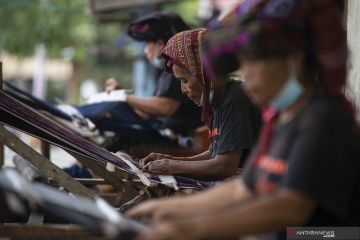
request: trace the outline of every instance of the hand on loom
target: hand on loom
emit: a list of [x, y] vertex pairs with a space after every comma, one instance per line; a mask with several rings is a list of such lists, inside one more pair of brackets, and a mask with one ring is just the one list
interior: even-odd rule
[[167, 158], [165, 159], [172, 159], [172, 156], [170, 155], [158, 153], [150, 153], [149, 155], [139, 161], [140, 165], [142, 168], [147, 164], [152, 161], [154, 161], [163, 159]]
[[106, 80], [105, 85], [105, 90], [108, 94], [109, 93], [114, 90], [118, 90], [122, 88], [116, 80], [117, 79], [112, 78], [110, 78]]
[[[189, 219], [193, 217], [193, 210], [183, 210], [188, 209], [183, 197], [177, 197], [175, 198], [168, 198], [157, 200], [152, 200], [142, 203], [127, 211], [126, 213], [129, 217], [144, 218], [148, 219], [151, 223], [148, 227], [142, 230], [139, 234], [138, 239], [144, 240], [159, 239], [199, 239], [201, 235], [200, 228], [195, 230], [194, 224], [189, 224]], [[189, 205], [193, 207], [193, 203]]]
[[169, 175], [173, 175], [174, 173], [173, 164], [172, 164], [174, 160], [168, 159], [160, 159], [162, 160], [157, 160], [149, 162], [144, 166], [143, 165], [142, 170], [153, 174]]
[[135, 206], [127, 211], [126, 213], [129, 217], [134, 218], [141, 218], [148, 219], [152, 222], [163, 221], [181, 217], [185, 215], [182, 210], [187, 206], [182, 204], [184, 199], [181, 197], [178, 198], [166, 198], [154, 200], [150, 200]]

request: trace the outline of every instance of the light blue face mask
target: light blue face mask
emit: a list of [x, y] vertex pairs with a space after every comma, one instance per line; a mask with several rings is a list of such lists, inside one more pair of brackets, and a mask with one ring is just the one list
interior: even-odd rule
[[276, 109], [276, 110], [281, 111], [289, 107], [301, 97], [304, 91], [304, 87], [300, 84], [294, 71], [290, 71], [289, 77], [287, 81], [283, 87], [277, 95], [274, 100], [272, 100], [270, 105]]
[[156, 59], [155, 57], [151, 63], [155, 68], [160, 69], [165, 69], [165, 59], [162, 57], [156, 57]]

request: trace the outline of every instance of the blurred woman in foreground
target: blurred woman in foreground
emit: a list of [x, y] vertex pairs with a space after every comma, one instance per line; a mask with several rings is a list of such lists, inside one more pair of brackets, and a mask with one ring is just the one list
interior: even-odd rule
[[258, 145], [248, 160], [244, 177], [224, 183], [220, 186], [192, 196], [180, 197], [147, 202], [129, 210], [129, 215], [150, 217], [152, 221], [150, 227], [140, 233], [140, 239], [201, 239], [206, 237], [221, 238], [254, 235], [263, 239], [286, 239], [286, 227], [297, 226], [360, 226], [359, 145], [359, 133], [351, 105], [342, 93], [346, 82], [346, 68], [347, 52], [345, 32], [342, 28], [341, 15], [335, 1], [285, 0], [281, 1], [265, 0], [261, 1], [242, 16], [236, 26], [214, 31], [207, 41], [208, 47], [206, 55], [209, 66], [207, 72], [212, 76], [226, 73], [237, 61], [245, 80], [245, 88], [251, 99], [264, 107], [263, 116], [265, 122]]

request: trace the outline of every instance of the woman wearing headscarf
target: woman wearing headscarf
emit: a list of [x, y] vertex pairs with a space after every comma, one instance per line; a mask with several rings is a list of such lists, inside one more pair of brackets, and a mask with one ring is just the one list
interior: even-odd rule
[[232, 80], [227, 80], [210, 83], [204, 75], [201, 57], [201, 43], [203, 35], [207, 33], [202, 29], [196, 30], [190, 30], [179, 33], [172, 37], [162, 52], [162, 56], [164, 56], [167, 69], [172, 72], [181, 84], [181, 89], [193, 102], [202, 107], [202, 119], [209, 129], [209, 136], [211, 144], [208, 150], [198, 155], [190, 157], [176, 157], [154, 153], [142, 160], [143, 169], [150, 172], [160, 174], [182, 175], [209, 180], [214, 180], [223, 179], [233, 175], [244, 162], [244, 160], [255, 142], [261, 123], [261, 118], [258, 110], [241, 89], [241, 82]]
[[157, 117], [163, 122], [161, 128], [169, 128], [178, 133], [186, 130], [193, 129], [201, 125], [199, 114], [199, 108], [180, 93], [180, 85], [171, 73], [166, 72], [164, 68], [164, 62], [160, 55], [168, 40], [174, 35], [179, 32], [190, 29], [180, 16], [175, 13], [169, 12], [155, 12], [141, 17], [131, 23], [128, 29], [129, 36], [138, 41], [142, 41], [146, 43], [144, 51], [148, 60], [154, 67], [158, 69], [158, 77], [156, 89], [154, 96], [147, 98], [142, 98], [128, 95], [127, 102], [142, 118], [153, 117]]
[[297, 226], [360, 226], [360, 203], [359, 130], [354, 118], [354, 111], [343, 93], [343, 88], [346, 82], [346, 67], [347, 51], [345, 33], [342, 27], [342, 19], [336, 1], [328, 0], [315, 1], [299, 0], [262, 0], [239, 18], [239, 23], [231, 28], [214, 31], [208, 39], [207, 61], [211, 68], [210, 76], [215, 77], [225, 73], [232, 68], [225, 69], [218, 66], [234, 66], [234, 62], [239, 64], [241, 72], [245, 79], [245, 88], [252, 100], [264, 107], [263, 116], [265, 123], [257, 146], [247, 161], [244, 177], [227, 182], [222, 185], [195, 195], [147, 202], [129, 211], [130, 216], [151, 216], [154, 221], [151, 226], [140, 233], [140, 239], [202, 239], [207, 237], [224, 239], [230, 237], [251, 235], [263, 239], [273, 239], [300, 238], [296, 231], [289, 231], [286, 237], [286, 227]]
[[[144, 132], [138, 130], [140, 137], [143, 141], [159, 142], [159, 137], [154, 133], [153, 139], [147, 134], [149, 125], [156, 130], [170, 129], [176, 134], [187, 134], [192, 130], [202, 125], [200, 118], [200, 109], [182, 94], [180, 88], [180, 83], [176, 80], [172, 74], [165, 71], [163, 61], [160, 55], [168, 40], [174, 35], [179, 32], [190, 29], [178, 14], [170, 12], [160, 12], [156, 11], [137, 18], [129, 24], [128, 31], [129, 36], [135, 40], [140, 41], [145, 43], [144, 52], [148, 61], [156, 68], [156, 88], [153, 96], [147, 97], [141, 97], [133, 95], [129, 95], [124, 91], [117, 91], [116, 103], [99, 102], [84, 107], [80, 109], [82, 115], [89, 118], [97, 124], [98, 123], [105, 126], [100, 130], [108, 130], [110, 123], [106, 120], [111, 116], [117, 120], [127, 123], [135, 123], [145, 128]], [[114, 79], [110, 79], [106, 90], [108, 94], [118, 86]], [[123, 129], [124, 135], [128, 132], [127, 129]], [[131, 130], [134, 126], [130, 126], [130, 133], [134, 133]]]

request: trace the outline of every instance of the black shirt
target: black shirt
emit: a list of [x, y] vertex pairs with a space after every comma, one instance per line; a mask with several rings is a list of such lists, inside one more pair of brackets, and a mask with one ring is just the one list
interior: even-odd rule
[[261, 126], [261, 116], [257, 107], [250, 101], [241, 88], [241, 82], [232, 80], [228, 82], [224, 95], [217, 105], [214, 108], [214, 115], [213, 126], [209, 134], [211, 143], [212, 157], [214, 158], [216, 155], [237, 150], [243, 150], [242, 156], [240, 160], [240, 165], [241, 167], [247, 156], [247, 154], [255, 143]]
[[[258, 158], [256, 149], [252, 154], [247, 164], [244, 179], [247, 186], [259, 195], [268, 195], [273, 194], [285, 188], [297, 191], [312, 199], [316, 205], [316, 209], [305, 226], [360, 226], [360, 201], [359, 194], [360, 190], [359, 179], [360, 171], [359, 166], [360, 156], [358, 152], [360, 148], [358, 131], [355, 131], [350, 115], [340, 100], [333, 97], [316, 96], [289, 122], [276, 126], [267, 153]], [[281, 232], [272, 234], [278, 239], [285, 239], [285, 230]]]
[[182, 131], [195, 128], [202, 125], [200, 108], [193, 103], [186, 95], [182, 93], [180, 81], [175, 78], [173, 74], [163, 71], [159, 77], [156, 91], [155, 96], [161, 97], [165, 97], [173, 99], [180, 102], [181, 104], [177, 110], [171, 117], [165, 118], [159, 118], [162, 120], [163, 124], [162, 128], [169, 128], [175, 131]]

